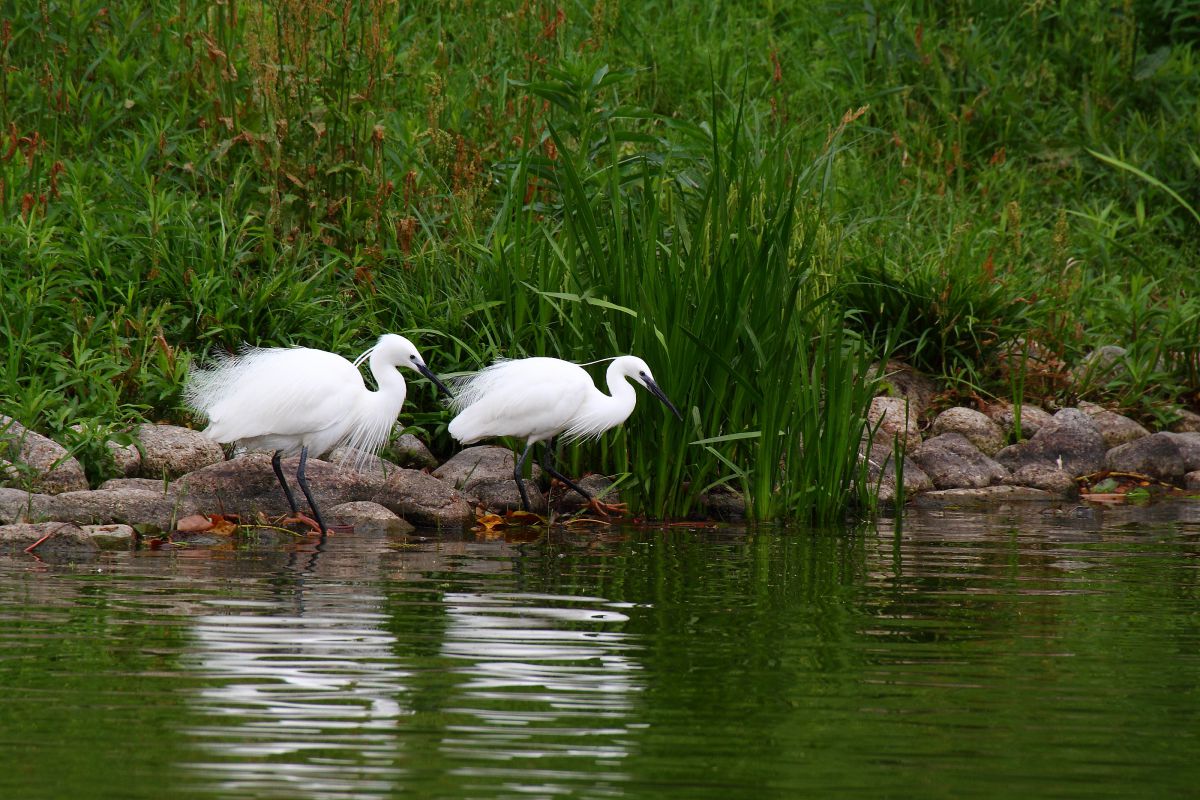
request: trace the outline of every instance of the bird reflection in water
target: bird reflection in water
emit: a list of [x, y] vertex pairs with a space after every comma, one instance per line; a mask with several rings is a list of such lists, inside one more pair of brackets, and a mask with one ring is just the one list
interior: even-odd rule
[[[195, 704], [208, 721], [187, 731], [197, 742], [198, 758], [190, 765], [221, 793], [260, 797], [319, 798], [388, 794], [397, 788], [401, 770], [398, 762], [397, 719], [405, 715], [408, 673], [397, 660], [395, 637], [386, 631], [385, 597], [361, 581], [318, 579], [306, 574], [318, 565], [317, 558], [344, 554], [302, 554], [299, 574], [288, 575], [289, 587], [269, 598], [260, 591], [251, 597], [210, 601], [210, 613], [197, 616], [193, 630], [197, 641], [195, 670], [205, 678], [208, 687], [200, 690]], [[335, 566], [323, 574], [340, 575], [346, 571]]]
[[449, 617], [442, 654], [463, 663], [456, 671], [464, 678], [455, 700], [463, 705], [455, 710], [459, 723], [446, 730], [442, 752], [460, 761], [459, 773], [500, 782], [508, 790], [516, 793], [554, 786], [567, 793], [572, 785], [606, 783], [613, 789], [626, 779], [618, 766], [631, 750], [641, 667], [631, 656], [637, 648], [619, 628], [627, 619], [622, 605], [599, 598], [513, 593], [447, 593], [443, 600]]

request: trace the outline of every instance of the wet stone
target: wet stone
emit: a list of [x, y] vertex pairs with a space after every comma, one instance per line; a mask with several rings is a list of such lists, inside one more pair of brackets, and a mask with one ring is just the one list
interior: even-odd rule
[[82, 466], [66, 449], [56, 442], [34, 431], [29, 430], [8, 416], [0, 415], [0, 482], [41, 493], [50, 494], [88, 489], [88, 483]]
[[142, 454], [139, 476], [149, 478], [175, 478], [201, 468], [224, 461], [224, 452], [219, 444], [205, 437], [201, 432], [173, 425], [142, 424], [134, 432]]
[[[1027, 439], [1031, 437], [1052, 420], [1053, 416], [1039, 406], [1027, 403], [1021, 405], [1020, 421], [1022, 438]], [[1001, 428], [1006, 438], [1014, 435], [1016, 424], [1016, 413], [1012, 404], [1005, 403], [990, 408], [986, 411], [986, 415]]]
[[1005, 445], [1004, 431], [983, 413], [966, 407], [954, 407], [944, 411], [936, 417], [932, 424], [930, 433], [935, 437], [950, 433], [962, 435], [979, 451], [987, 456], [993, 456]]

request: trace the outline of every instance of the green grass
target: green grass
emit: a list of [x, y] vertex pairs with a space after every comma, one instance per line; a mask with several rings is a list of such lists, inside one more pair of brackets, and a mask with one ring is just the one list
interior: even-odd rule
[[[112, 471], [102, 441], [139, 419], [190, 422], [178, 396], [190, 360], [239, 343], [312, 345], [355, 355], [386, 329], [414, 334], [437, 371], [474, 370], [498, 355], [548, 354], [585, 361], [629, 351], [642, 355], [687, 416], [682, 424], [644, 402], [623, 430], [565, 454], [573, 469], [614, 472], [639, 513], [674, 516], [696, 512], [704, 488], [726, 481], [744, 493], [754, 516], [833, 518], [870, 500], [852, 492], [867, 386], [862, 365], [892, 348], [963, 395], [1068, 402], [1086, 396], [1161, 422], [1200, 398], [1200, 303], [1192, 288], [1200, 257], [1200, 66], [1193, 43], [1200, 7], [1196, 2], [914, 3], [903, 5], [674, 2], [569, 4], [480, 2], [221, 4], [79, 0], [16, 6], [0, 22], [0, 326], [9, 341], [0, 375], [0, 410], [69, 444], [97, 480]], [[1065, 369], [1025, 374], [1028, 343], [1068, 366], [1100, 344], [1125, 345], [1127, 368], [1094, 383], [1074, 384]], [[451, 452], [444, 411], [416, 392], [403, 421], [423, 427], [438, 453]]]

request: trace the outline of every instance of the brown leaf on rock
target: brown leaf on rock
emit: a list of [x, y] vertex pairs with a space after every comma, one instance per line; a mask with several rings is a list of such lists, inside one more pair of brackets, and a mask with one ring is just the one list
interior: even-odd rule
[[207, 531], [214, 527], [214, 523], [210, 520], [208, 516], [201, 514], [194, 514], [179, 519], [176, 524], [176, 530], [185, 533], [193, 533]]

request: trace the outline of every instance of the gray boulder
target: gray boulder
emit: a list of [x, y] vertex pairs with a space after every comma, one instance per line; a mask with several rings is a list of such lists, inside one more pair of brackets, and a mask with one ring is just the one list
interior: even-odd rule
[[[905, 363], [890, 359], [883, 367], [881, 378], [881, 388], [888, 390], [887, 395], [908, 402], [910, 415], [915, 418], [920, 417], [929, 407], [938, 391], [938, 386], [932, 379]], [[879, 365], [875, 364], [871, 369], [870, 377], [875, 377], [879, 372]]]
[[[483, 445], [465, 448], [435, 470], [432, 475], [463, 491], [471, 499], [493, 511], [502, 511], [521, 508], [519, 489], [512, 477], [516, 459], [513, 453], [505, 447]], [[542, 470], [533, 460], [532, 454], [528, 462], [532, 465], [530, 475], [524, 482], [530, 503], [530, 510], [541, 514], [546, 508], [546, 500], [540, 488]]]
[[[982, 487], [999, 483], [1009, 476], [1008, 470], [982, 452], [965, 436], [959, 433], [944, 433], [927, 440], [910, 452], [911, 458], [931, 480], [934, 487], [940, 489]], [[985, 421], [994, 427], [994, 423], [984, 417]]]
[[1123, 415], [1114, 412], [1094, 403], [1080, 402], [1078, 408], [1091, 416], [1093, 420], [1097, 425], [1105, 442], [1105, 446], [1110, 449], [1134, 440], [1150, 435], [1149, 431], [1137, 422]]
[[1169, 427], [1170, 432], [1183, 433], [1193, 433], [1200, 432], [1200, 415], [1185, 409], [1177, 409], [1176, 412], [1177, 417]]
[[[1023, 402], [1021, 406], [1021, 437], [1027, 439], [1034, 435], [1043, 427], [1052, 421], [1053, 416], [1039, 406]], [[1006, 403], [990, 407], [985, 414], [1001, 428], [1006, 438], [1014, 434], [1016, 425], [1016, 416], [1013, 404]]]
[[1005, 485], [1034, 488], [1054, 493], [1063, 497], [1075, 497], [1078, 493], [1078, 485], [1072, 475], [1052, 464], [1044, 463], [1029, 463], [1019, 468], [1003, 481]]
[[142, 424], [135, 430], [135, 437], [139, 444], [142, 455], [139, 476], [149, 478], [175, 478], [213, 464], [224, 461], [224, 453], [220, 445], [194, 430], [172, 425]]
[[1172, 439], [1179, 447], [1186, 471], [1200, 470], [1200, 432], [1176, 433], [1170, 431], [1158, 434]]
[[416, 530], [413, 525], [382, 505], [369, 501], [355, 501], [331, 507], [327, 512], [332, 525], [348, 525], [354, 528], [356, 532], [377, 531], [387, 533], [406, 534]]
[[[170, 492], [174, 495], [189, 498], [198, 510], [205, 513], [236, 513], [252, 517], [254, 513], [261, 512], [270, 516], [289, 513], [288, 503], [271, 466], [271, 456], [265, 453], [252, 453], [238, 458], [209, 465], [184, 475], [170, 484]], [[384, 481], [319, 459], [309, 458], [306, 469], [308, 483], [322, 510], [347, 502], [370, 499]], [[301, 510], [307, 514], [307, 504], [295, 478], [298, 462], [297, 457], [283, 459], [281, 466]]]
[[404, 433], [390, 444], [388, 450], [394, 462], [404, 467], [414, 469], [432, 469], [438, 466], [437, 460], [422, 441], [410, 433]]
[[[306, 469], [309, 486], [323, 511], [345, 503], [367, 501], [377, 503], [415, 524], [462, 528], [472, 517], [470, 506], [459, 492], [428, 474], [401, 468], [393, 470], [384, 478], [310, 457]], [[252, 518], [257, 511], [272, 516], [289, 512], [286, 499], [271, 467], [271, 456], [265, 453], [252, 453], [229, 461], [211, 465], [188, 474], [171, 483], [170, 490], [173, 495], [190, 499], [196, 509], [209, 513], [232, 512]], [[283, 459], [281, 466], [302, 511], [307, 511], [307, 504], [295, 479], [298, 457]]]
[[23, 489], [11, 488], [0, 488], [0, 524], [8, 524], [39, 519], [34, 513], [34, 506], [42, 500], [40, 499], [48, 496], [29, 492]]
[[927, 492], [917, 497], [915, 504], [918, 508], [936, 508], [959, 507], [984, 508], [1020, 502], [1044, 502], [1060, 500], [1059, 496], [1053, 493], [1034, 488], [1003, 485], [985, 487], [942, 490]]
[[[505, 447], [486, 445], [465, 448], [431, 473], [436, 477], [451, 484], [456, 488], [469, 491], [477, 483], [507, 480], [511, 483], [516, 460], [514, 453]], [[535, 455], [531, 454], [529, 461], [532, 465], [531, 479], [534, 483], [540, 480], [542, 472], [538, 463], [532, 463]]]
[[401, 466], [375, 454], [348, 447], [337, 447], [323, 459], [341, 467], [352, 469], [360, 473], [384, 480], [392, 473], [399, 470]]
[[69, 492], [56, 495], [34, 495], [30, 500], [30, 518], [98, 524], [124, 523], [131, 524], [150, 524], [165, 529], [170, 528], [176, 519], [196, 512], [195, 506], [186, 498], [181, 498], [161, 492], [138, 489], [112, 489]]
[[1156, 433], [1110, 449], [1106, 454], [1105, 463], [1106, 468], [1112, 471], [1134, 473], [1165, 481], [1181, 480], [1188, 470], [1179, 444], [1171, 433]]
[[1001, 450], [995, 457], [998, 462], [1014, 473], [1030, 464], [1053, 464], [1073, 478], [1103, 469], [1106, 449], [1099, 428], [1089, 415], [1077, 409], [1064, 409], [1056, 413], [1050, 423], [1043, 427], [1029, 440], [1012, 445]]
[[963, 407], [954, 407], [944, 411], [935, 418], [930, 432], [933, 437], [949, 433], [960, 434], [970, 441], [982, 453], [988, 456], [992, 456], [1005, 446], [1004, 433], [1000, 426], [979, 411]]
[[1200, 491], [1200, 469], [1186, 474], [1184, 480], [1184, 488], [1190, 491]]
[[[868, 459], [868, 490], [877, 493], [877, 499], [880, 504], [893, 503], [897, 496], [897, 479], [893, 447], [889, 445], [877, 444], [870, 447]], [[905, 456], [903, 460], [903, 489], [906, 497], [932, 489], [933, 485], [931, 480], [911, 458]]]
[[910, 449], [920, 444], [922, 439], [917, 420], [917, 411], [903, 398], [876, 396], [872, 401], [868, 411], [868, 421], [870, 429], [875, 431], [873, 439], [875, 444], [880, 444], [890, 447], [893, 440], [900, 440], [906, 449]]
[[[485, 507], [489, 510], [501, 513], [505, 511], [523, 509], [519, 490], [514, 480], [510, 478], [506, 480], [481, 480], [472, 482], [469, 489], [464, 489], [469, 501]], [[547, 500], [539, 486], [533, 480], [526, 480], [524, 483], [530, 506], [528, 510], [534, 513], [544, 513], [547, 508]]]
[[475, 520], [473, 511], [465, 496], [446, 482], [420, 471], [402, 469], [389, 477], [370, 499], [388, 508], [418, 526], [430, 526], [460, 529]]
[[57, 522], [36, 523], [23, 523], [0, 526], [0, 551], [12, 554], [31, 548], [28, 552], [40, 558], [49, 557], [67, 558], [94, 557], [102, 550], [130, 549], [136, 540], [136, 533], [127, 525], [79, 525]]
[[82, 466], [63, 446], [44, 436], [28, 429], [12, 418], [0, 414], [0, 483], [14, 484], [38, 492], [50, 494], [87, 489], [89, 485]]
[[162, 493], [166, 493], [169, 484], [161, 479], [145, 478], [113, 478], [104, 482], [97, 488], [101, 490], [122, 489], [137, 489]]

